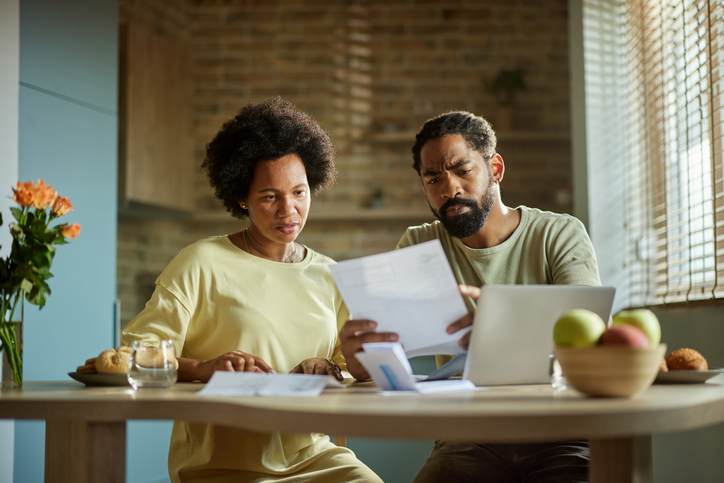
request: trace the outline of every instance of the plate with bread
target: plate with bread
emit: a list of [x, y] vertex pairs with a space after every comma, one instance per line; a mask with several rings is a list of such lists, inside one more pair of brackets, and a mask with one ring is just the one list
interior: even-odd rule
[[667, 384], [682, 384], [703, 383], [716, 376], [724, 373], [724, 369], [709, 369], [707, 360], [698, 351], [688, 348], [684, 348], [673, 351], [661, 362], [660, 369], [654, 383]]
[[127, 377], [128, 370], [130, 365], [131, 349], [128, 347], [120, 347], [117, 349], [109, 349], [104, 351], [98, 356], [86, 360], [84, 365], [78, 366], [75, 372], [67, 373], [70, 377], [88, 386], [130, 386]]
[[126, 374], [100, 374], [71, 372], [67, 374], [72, 378], [88, 386], [126, 386], [130, 387]]

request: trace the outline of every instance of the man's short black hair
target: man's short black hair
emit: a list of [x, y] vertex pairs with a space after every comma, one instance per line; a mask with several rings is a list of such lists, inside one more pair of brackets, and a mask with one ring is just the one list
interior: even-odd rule
[[497, 138], [489, 122], [481, 117], [465, 111], [451, 111], [426, 121], [421, 130], [416, 136], [416, 142], [412, 149], [413, 155], [413, 167], [420, 175], [421, 151], [426, 142], [446, 136], [457, 134], [462, 136], [470, 148], [475, 150], [482, 154], [485, 159], [489, 159], [496, 152]]
[[328, 135], [314, 119], [297, 109], [289, 102], [275, 96], [259, 103], [251, 103], [242, 108], [234, 118], [226, 122], [206, 148], [206, 156], [202, 166], [206, 171], [217, 198], [221, 199], [228, 211], [238, 218], [244, 218], [249, 212], [239, 206], [238, 200], [247, 198], [256, 165], [261, 161], [278, 159], [290, 154], [297, 154], [305, 167], [311, 195], [315, 194], [335, 181], [334, 149]]

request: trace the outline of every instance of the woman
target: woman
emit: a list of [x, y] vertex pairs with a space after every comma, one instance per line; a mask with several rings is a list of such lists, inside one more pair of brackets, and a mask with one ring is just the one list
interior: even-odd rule
[[[146, 307], [124, 330], [122, 341], [125, 346], [138, 339], [169, 339], [173, 341], [179, 358], [179, 381], [208, 381], [215, 370], [330, 374], [340, 379], [345, 366], [336, 334], [349, 316], [327, 268], [334, 261], [295, 242], [306, 222], [311, 197], [334, 180], [333, 148], [327, 135], [315, 121], [278, 97], [258, 104], [249, 104], [225, 124], [207, 148], [203, 166], [217, 195], [234, 217], [250, 219], [249, 228], [231, 235], [205, 238], [182, 250], [157, 279], [155, 292]], [[321, 481], [329, 482], [380, 481], [351, 451], [333, 445], [327, 436], [316, 434], [262, 434], [202, 423], [175, 422], [169, 453], [169, 471], [173, 482], [215, 482], [282, 481], [286, 483]]]

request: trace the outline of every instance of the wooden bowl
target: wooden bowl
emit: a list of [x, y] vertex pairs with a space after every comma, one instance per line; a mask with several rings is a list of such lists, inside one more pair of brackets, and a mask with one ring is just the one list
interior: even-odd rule
[[596, 346], [588, 348], [555, 348], [554, 353], [561, 366], [562, 372], [569, 385], [581, 392], [591, 396], [608, 397], [630, 397], [640, 393], [649, 387], [656, 378], [661, 360], [666, 352], [666, 344], [661, 344], [657, 347], [647, 348], [636, 348], [616, 346]]

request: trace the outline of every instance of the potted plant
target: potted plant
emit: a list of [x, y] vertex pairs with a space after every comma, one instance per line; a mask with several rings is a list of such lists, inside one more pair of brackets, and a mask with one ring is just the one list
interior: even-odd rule
[[511, 69], [501, 69], [493, 79], [483, 81], [484, 86], [496, 99], [496, 108], [493, 118], [496, 129], [509, 129], [513, 128], [514, 122], [514, 112], [513, 108], [517, 93], [524, 91], [526, 87], [525, 80], [525, 69], [521, 68], [515, 68]]
[[371, 189], [369, 203], [368, 201], [368, 206], [373, 209], [384, 209], [386, 204], [385, 199], [385, 192], [384, 188], [378, 186]]
[[[15, 221], [10, 224], [12, 239], [11, 253], [5, 258], [0, 258], [0, 356], [2, 364], [2, 388], [22, 388], [23, 379], [22, 305], [24, 300], [40, 308], [44, 306], [51, 291], [47, 281], [54, 276], [50, 271], [57, 246], [67, 244], [67, 239], [75, 239], [80, 232], [81, 225], [64, 223], [51, 225], [56, 220], [74, 209], [68, 198], [59, 196], [55, 190], [40, 178], [37, 184], [30, 181], [24, 183], [18, 182], [12, 198], [19, 206], [10, 209]], [[0, 226], [4, 222], [0, 213]]]

